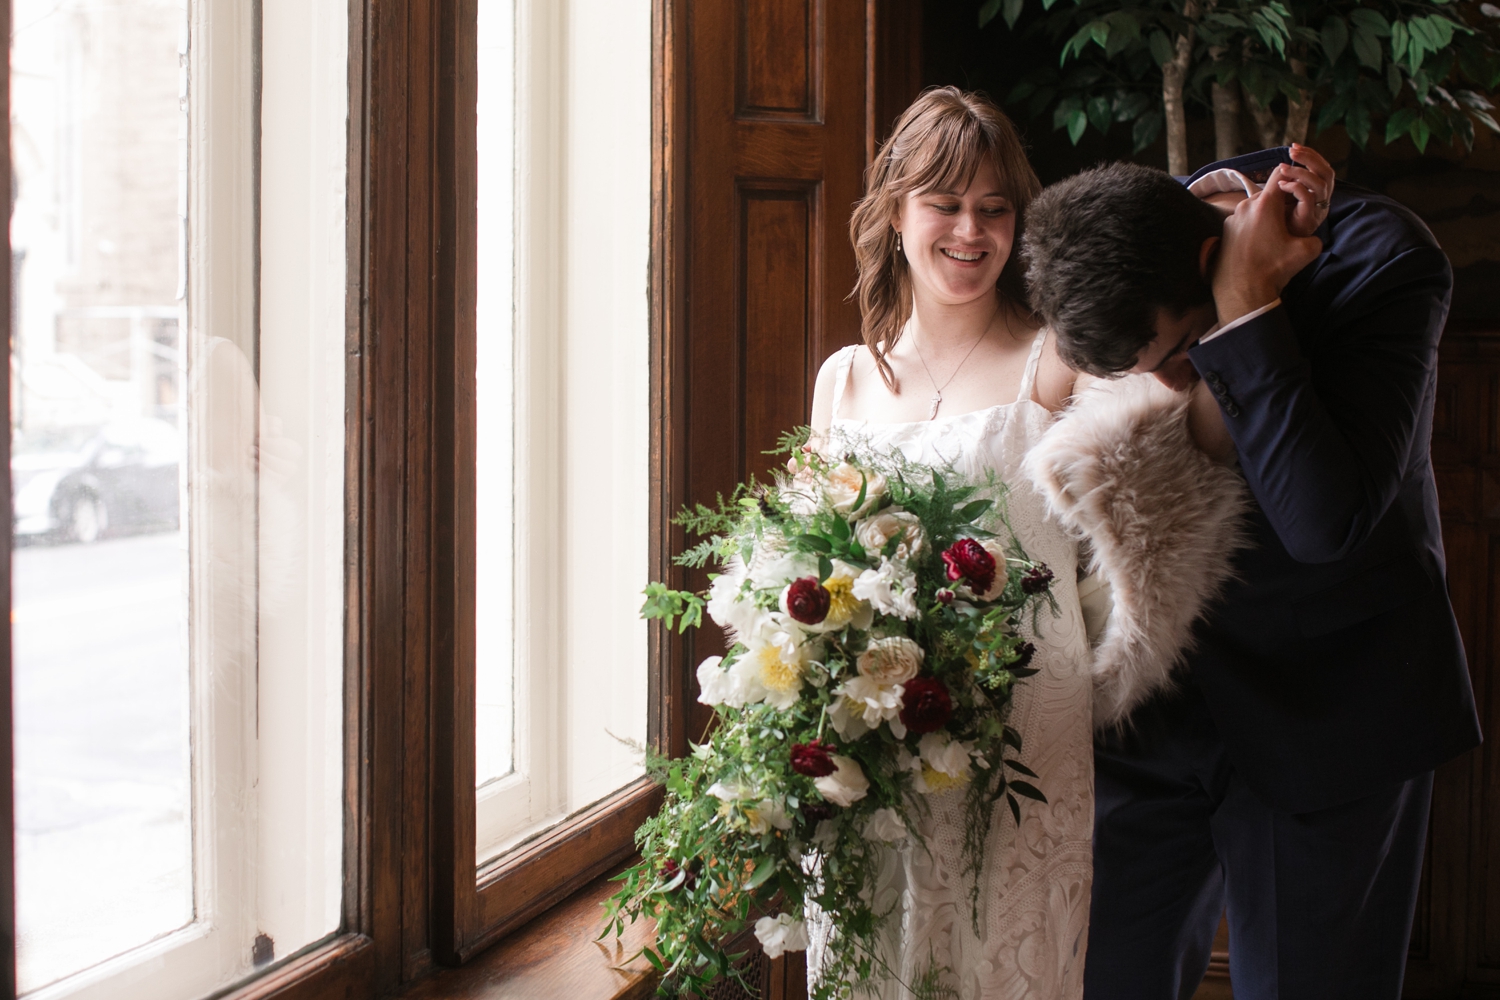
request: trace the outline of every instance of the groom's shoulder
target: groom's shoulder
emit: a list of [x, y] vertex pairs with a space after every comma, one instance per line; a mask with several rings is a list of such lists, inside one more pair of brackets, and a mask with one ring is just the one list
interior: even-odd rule
[[1338, 181], [1335, 186], [1325, 232], [1319, 232], [1326, 244], [1332, 244], [1342, 253], [1354, 252], [1360, 255], [1390, 259], [1410, 251], [1419, 251], [1421, 257], [1443, 258], [1440, 246], [1425, 222], [1411, 209], [1390, 197], [1353, 183]]

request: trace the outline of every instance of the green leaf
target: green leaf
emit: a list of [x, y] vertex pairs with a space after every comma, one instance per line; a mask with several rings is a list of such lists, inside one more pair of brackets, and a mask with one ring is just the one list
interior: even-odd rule
[[1005, 759], [1004, 764], [1014, 770], [1030, 777], [1039, 779], [1039, 775], [1027, 766], [1014, 759]]
[[1015, 24], [1019, 17], [1023, 8], [1024, 0], [1004, 0], [1003, 9], [1003, 15], [1008, 28], [1014, 29]]
[[1470, 111], [1472, 115], [1493, 132], [1500, 134], [1500, 125], [1489, 113], [1475, 109]]
[[794, 537], [796, 542], [806, 548], [822, 554], [831, 554], [833, 547], [829, 540], [820, 536], [811, 534], [801, 534]]
[[1087, 106], [1087, 116], [1090, 123], [1101, 133], [1107, 133], [1111, 123], [1112, 115], [1108, 99], [1097, 95], [1089, 100]]
[[1363, 25], [1358, 25], [1355, 30], [1353, 40], [1353, 50], [1360, 63], [1374, 70], [1380, 70], [1382, 62], [1382, 51], [1378, 37], [1371, 31]]
[[768, 880], [777, 871], [777, 859], [773, 856], [764, 858], [757, 866], [750, 878], [745, 884], [746, 890], [752, 890], [758, 887]]
[[1150, 51], [1158, 66], [1166, 65], [1173, 59], [1175, 52], [1171, 41], [1163, 31], [1157, 30], [1151, 33], [1149, 41]]
[[1021, 818], [1019, 806], [1016, 798], [1012, 795], [1007, 794], [1006, 798], [1018, 828], [1021, 822]]
[[956, 514], [959, 521], [971, 522], [988, 511], [993, 507], [993, 501], [988, 499], [979, 499], [964, 505]]
[[1388, 145], [1398, 140], [1410, 127], [1417, 116], [1416, 110], [1411, 108], [1401, 108], [1394, 112], [1388, 120], [1385, 135], [1385, 141]]
[[1088, 116], [1084, 111], [1078, 110], [1069, 115], [1067, 126], [1067, 131], [1071, 142], [1075, 147], [1081, 138], [1088, 124]]
[[1397, 66], [1394, 62], [1386, 64], [1386, 85], [1391, 97], [1395, 97], [1399, 95], [1403, 83], [1403, 79]]
[[1150, 146], [1160, 133], [1163, 125], [1164, 117], [1163, 113], [1158, 109], [1152, 111], [1138, 119], [1133, 128], [1132, 133], [1134, 152], [1138, 153]]
[[[831, 533], [836, 541], [847, 541], [851, 536], [851, 529], [848, 521], [841, 517], [835, 517], [832, 523]], [[857, 503], [855, 509], [859, 509]]]
[[1329, 63], [1336, 62], [1349, 43], [1348, 25], [1343, 18], [1332, 17], [1323, 24], [1320, 35], [1323, 48]]
[[1366, 7], [1356, 7], [1350, 13], [1349, 18], [1356, 26], [1356, 32], [1361, 26], [1378, 36], [1385, 37], [1392, 33], [1389, 23], [1384, 16], [1377, 11]]
[[1398, 62], [1406, 57], [1410, 39], [1406, 23], [1398, 21], [1393, 25], [1390, 43], [1391, 59]]
[[1082, 108], [1082, 100], [1076, 96], [1069, 96], [1058, 103], [1057, 107], [1054, 112], [1053, 124], [1055, 129], [1060, 129], [1066, 127], [1073, 114]]
[[1107, 21], [1095, 19], [1086, 27], [1093, 41], [1102, 48], [1106, 47], [1111, 31], [1111, 26]]
[[1008, 783], [1010, 788], [1016, 792], [1024, 796], [1043, 803], [1047, 802], [1045, 795], [1038, 789], [1026, 782], [1012, 779]]
[[1369, 110], [1362, 105], [1356, 104], [1350, 111], [1345, 120], [1345, 128], [1350, 138], [1360, 149], [1364, 149], [1368, 141], [1371, 125]]
[[818, 559], [819, 574], [820, 582], [828, 580], [832, 576], [833, 568], [831, 559], [826, 555], [820, 555]]
[[1425, 147], [1431, 135], [1431, 129], [1425, 118], [1419, 118], [1410, 125], [1409, 133], [1419, 152], [1425, 152]]
[[978, 26], [982, 28], [988, 24], [1000, 11], [1001, 7], [1001, 0], [987, 0], [980, 8], [978, 12]]
[[1024, 100], [1036, 90], [1035, 85], [1032, 81], [1024, 80], [1014, 86], [1005, 99], [1006, 104], [1018, 103]]

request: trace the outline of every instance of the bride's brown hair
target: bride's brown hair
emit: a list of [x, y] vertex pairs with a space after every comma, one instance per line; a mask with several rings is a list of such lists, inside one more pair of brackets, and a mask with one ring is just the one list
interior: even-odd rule
[[939, 188], [964, 189], [986, 158], [994, 164], [1005, 195], [1016, 213], [1015, 244], [996, 284], [1001, 294], [1029, 314], [1023, 279], [1025, 269], [1018, 253], [1026, 207], [1042, 188], [1011, 120], [984, 95], [949, 86], [926, 90], [900, 116], [866, 172], [866, 194], [855, 207], [849, 228], [859, 270], [852, 297], [857, 298], [862, 316], [862, 335], [888, 388], [897, 390], [893, 373], [885, 356], [898, 340], [912, 310], [912, 289], [908, 263], [897, 249], [897, 236], [892, 224], [906, 194]]

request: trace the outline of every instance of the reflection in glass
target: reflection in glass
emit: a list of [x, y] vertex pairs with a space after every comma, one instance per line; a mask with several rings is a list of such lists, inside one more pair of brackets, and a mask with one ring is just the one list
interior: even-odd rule
[[480, 786], [511, 773], [515, 766], [515, 686], [513, 618], [514, 512], [514, 331], [513, 308], [514, 222], [514, 0], [480, 0], [478, 7], [478, 201], [477, 210], [478, 264], [476, 385], [477, 390], [476, 677], [476, 783]]
[[186, 548], [179, 514], [183, 479], [181, 197], [185, 157], [185, 0], [106, 5], [63, 0], [15, 0], [11, 76], [16, 199], [11, 223], [15, 362], [12, 373], [18, 972], [23, 993], [184, 926], [194, 917], [189, 772]]

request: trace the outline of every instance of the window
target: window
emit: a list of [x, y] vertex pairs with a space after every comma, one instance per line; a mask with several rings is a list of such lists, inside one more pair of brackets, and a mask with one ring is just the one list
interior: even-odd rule
[[483, 864], [639, 778], [647, 717], [647, 632], [637, 613], [648, 570], [649, 476], [648, 265], [650, 230], [650, 11], [647, 5], [589, 0], [484, 0], [478, 7], [477, 223], [476, 714], [476, 860]]
[[346, 6], [333, 0], [158, 0], [121, 6], [72, 0], [16, 0], [11, 83], [16, 205], [11, 225], [14, 346], [12, 373], [13, 586], [19, 992], [33, 997], [189, 1000], [222, 988], [340, 929], [344, 894], [344, 545]]

